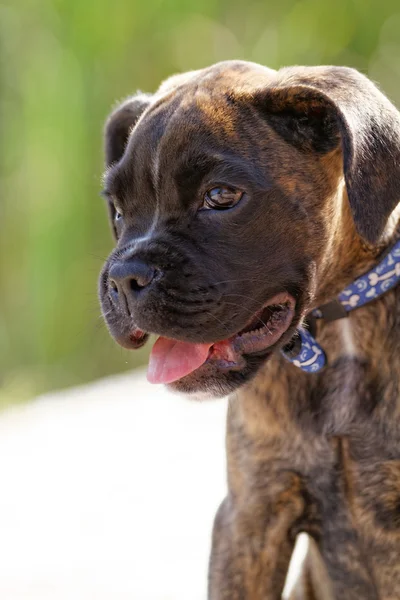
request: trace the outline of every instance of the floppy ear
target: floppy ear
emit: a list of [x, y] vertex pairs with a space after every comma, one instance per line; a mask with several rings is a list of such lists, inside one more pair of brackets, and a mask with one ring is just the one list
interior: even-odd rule
[[131, 129], [136, 123], [143, 111], [148, 107], [151, 102], [152, 94], [147, 94], [139, 93], [136, 95], [128, 98], [123, 102], [111, 113], [106, 122], [104, 130], [105, 148], [105, 158], [106, 166], [110, 166], [112, 163], [117, 162], [122, 158]]
[[255, 100], [269, 120], [271, 125], [288, 141], [307, 151], [324, 152], [334, 148], [341, 140], [343, 155], [343, 168], [348, 197], [356, 227], [360, 235], [372, 243], [376, 243], [383, 232], [389, 216], [400, 200], [400, 116], [397, 110], [372, 82], [354, 69], [343, 67], [294, 67], [280, 70], [275, 81], [265, 89], [256, 93]]
[[[104, 139], [105, 161], [107, 167], [119, 161], [123, 156], [130, 132], [143, 112], [151, 102], [152, 95], [139, 93], [136, 95], [128, 98], [120, 104], [117, 107], [108, 117], [104, 128]], [[117, 232], [115, 226], [115, 208], [113, 202], [109, 201], [107, 203], [110, 221], [115, 241], [117, 239]]]

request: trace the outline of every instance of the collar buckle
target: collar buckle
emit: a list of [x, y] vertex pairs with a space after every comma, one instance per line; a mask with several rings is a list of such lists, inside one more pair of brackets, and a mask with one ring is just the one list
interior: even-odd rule
[[323, 305], [312, 311], [312, 315], [313, 317], [322, 319], [327, 322], [333, 321], [344, 318], [348, 317], [348, 312], [343, 305], [339, 300], [335, 298], [331, 301]]

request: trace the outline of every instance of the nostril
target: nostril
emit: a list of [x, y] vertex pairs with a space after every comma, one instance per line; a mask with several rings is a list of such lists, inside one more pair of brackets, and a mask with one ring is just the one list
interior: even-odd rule
[[130, 282], [130, 289], [134, 292], [139, 292], [144, 288], [146, 287], [147, 283], [145, 283], [139, 280], [135, 279], [131, 279]]
[[155, 278], [159, 276], [160, 272], [155, 268], [139, 260], [133, 261], [119, 261], [112, 265], [109, 274], [109, 294], [113, 297], [115, 302], [124, 302], [124, 298], [128, 303], [130, 298], [135, 298], [151, 285]]
[[118, 287], [115, 281], [111, 279], [109, 282], [109, 286], [112, 292], [118, 294]]
[[139, 292], [151, 284], [155, 277], [157, 271], [154, 268], [148, 267], [140, 273], [135, 274], [134, 276], [130, 278], [129, 285], [130, 289], [134, 292]]

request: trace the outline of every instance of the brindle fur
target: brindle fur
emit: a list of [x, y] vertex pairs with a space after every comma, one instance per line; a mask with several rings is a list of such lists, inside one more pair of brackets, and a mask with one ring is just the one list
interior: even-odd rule
[[[209, 600], [279, 600], [297, 535], [304, 531], [313, 539], [293, 600], [399, 600], [400, 589], [400, 285], [379, 299], [350, 313], [348, 319], [318, 324], [317, 339], [327, 352], [328, 366], [319, 374], [307, 374], [285, 361], [277, 351], [268, 361], [257, 363], [257, 373], [252, 372], [230, 397], [227, 426], [228, 493], [215, 518], [209, 580]], [[194, 123], [204, 124], [215, 140], [234, 149], [243, 148], [243, 160], [268, 173], [268, 178], [282, 198], [297, 199], [297, 209], [306, 216], [292, 223], [290, 211], [273, 209], [270, 218], [259, 215], [261, 228], [286, 230], [286, 260], [294, 259], [289, 247], [307, 260], [299, 299], [302, 314], [332, 298], [355, 278], [376, 263], [378, 255], [396, 238], [397, 218], [395, 208], [400, 195], [400, 120], [395, 110], [367, 79], [351, 70], [330, 67], [285, 69], [276, 72], [241, 62], [227, 62], [207, 70], [170, 78], [153, 98], [141, 96], [113, 113], [106, 128], [106, 151], [108, 165], [122, 159], [132, 167], [132, 148], [125, 146], [129, 128], [157, 113], [158, 107], [171, 106], [171, 113], [186, 101], [189, 118], [176, 123], [174, 138], [168, 138], [169, 157], [182, 153]], [[256, 224], [251, 232], [238, 227], [237, 244], [246, 247], [246, 236], [261, 240]], [[264, 247], [256, 247], [256, 257], [269, 273], [273, 271]], [[180, 181], [190, 192], [197, 165]], [[163, 168], [172, 169], [167, 156], [162, 154]], [[149, 140], [140, 139], [144, 157]], [[220, 92], [210, 104], [210, 89]], [[197, 105], [192, 102], [196, 90]]]

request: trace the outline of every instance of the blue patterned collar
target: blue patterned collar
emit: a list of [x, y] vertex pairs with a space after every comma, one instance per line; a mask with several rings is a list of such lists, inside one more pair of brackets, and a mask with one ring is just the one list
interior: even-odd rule
[[[349, 312], [366, 304], [380, 297], [400, 282], [400, 239], [385, 255], [381, 262], [371, 270], [357, 279], [347, 287], [332, 301], [312, 311], [311, 316], [315, 319], [333, 320], [347, 316]], [[327, 363], [325, 352], [315, 339], [309, 330], [301, 327], [297, 332], [291, 343], [281, 351], [284, 357], [305, 372], [314, 373], [320, 371]]]

